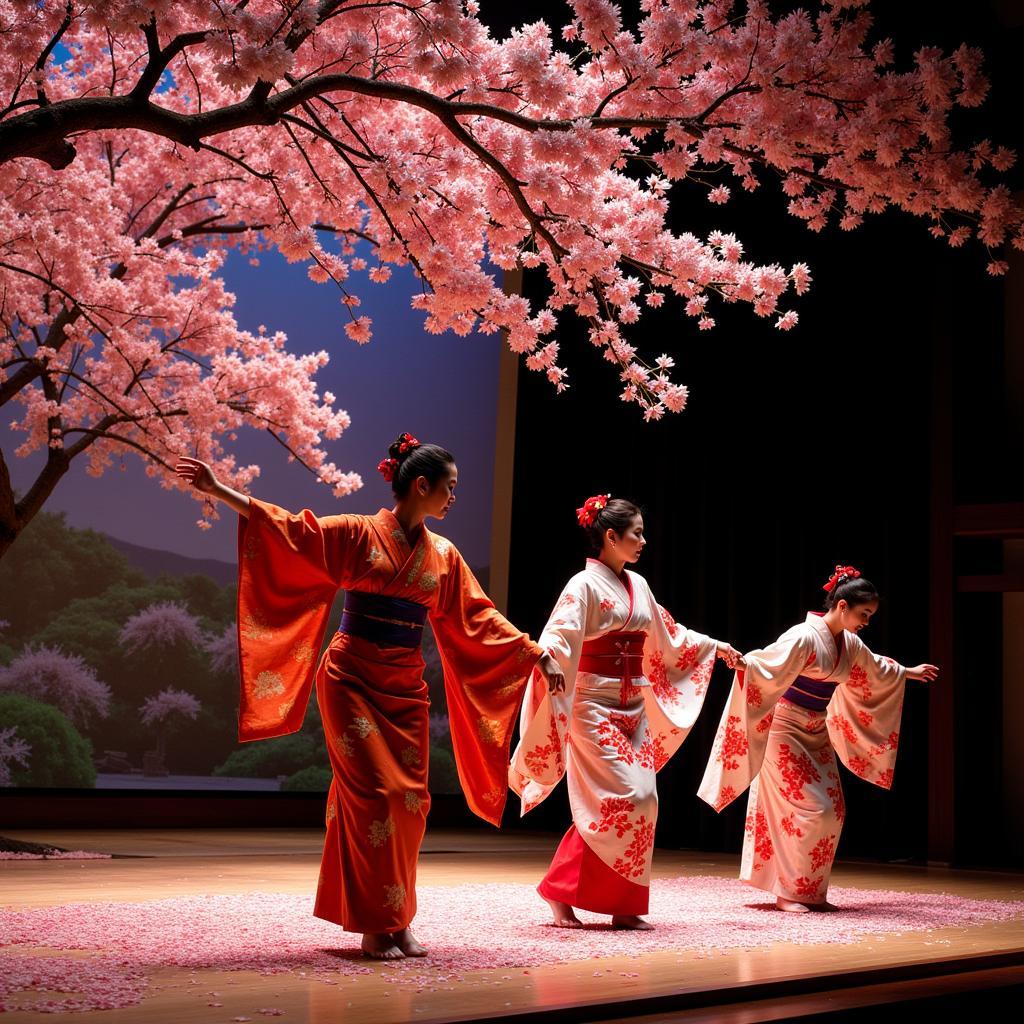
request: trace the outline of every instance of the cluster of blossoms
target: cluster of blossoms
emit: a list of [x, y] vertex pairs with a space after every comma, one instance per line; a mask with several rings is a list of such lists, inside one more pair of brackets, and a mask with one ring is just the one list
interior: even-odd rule
[[78, 655], [64, 653], [59, 648], [43, 645], [36, 648], [26, 647], [8, 666], [0, 668], [0, 693], [16, 693], [56, 707], [78, 728], [86, 728], [94, 718], [105, 718], [110, 714], [111, 692], [110, 687], [98, 679], [93, 669]]
[[205, 642], [198, 619], [180, 604], [173, 602], [159, 602], [150, 605], [130, 617], [120, 631], [119, 642], [128, 653], [157, 651], [173, 647], [180, 644], [192, 647], [204, 646]]
[[5, 787], [11, 785], [11, 766], [28, 767], [31, 750], [27, 742], [17, 737], [17, 731], [13, 726], [5, 729], [0, 729], [0, 787]]
[[[791, 213], [817, 231], [833, 220], [846, 230], [891, 207], [916, 215], [955, 247], [974, 237], [992, 253], [989, 270], [1005, 272], [1000, 246], [1024, 247], [1021, 208], [998, 178], [1015, 156], [989, 140], [958, 150], [949, 139], [953, 108], [977, 106], [987, 93], [979, 52], [964, 45], [950, 55], [925, 46], [900, 66], [891, 40], [872, 40], [868, 0], [822, 0], [817, 11], [774, 12], [765, 0], [643, 0], [644, 19], [630, 31], [611, 0], [569, 0], [574, 17], [559, 33], [540, 20], [498, 41], [481, 21], [477, 2], [303, 0], [283, 7], [274, 0], [225, 5], [213, 0], [8, 0], [0, 8], [0, 274], [1, 280], [0, 403], [19, 402], [20, 455], [49, 446], [53, 478], [69, 457], [85, 452], [96, 474], [126, 445], [148, 456], [154, 475], [176, 455], [200, 453], [228, 483], [245, 487], [259, 468], [236, 465], [226, 446], [243, 424], [269, 430], [340, 496], [361, 483], [329, 462], [322, 446], [347, 428], [348, 418], [312, 381], [327, 354], [292, 357], [281, 334], [240, 331], [218, 273], [229, 245], [252, 255], [271, 246], [338, 291], [345, 333], [359, 344], [371, 339], [372, 323], [358, 312], [362, 281], [386, 282], [394, 266], [413, 265], [423, 287], [414, 300], [428, 332], [504, 332], [511, 348], [562, 391], [568, 376], [554, 336], [561, 316], [570, 312], [588, 321], [591, 340], [617, 369], [626, 399], [652, 420], [686, 406], [687, 389], [671, 380], [672, 358], [646, 359], [627, 338], [643, 311], [673, 298], [699, 331], [715, 327], [714, 303], [742, 302], [786, 331], [798, 322], [785, 303], [811, 283], [808, 267], [749, 262], [737, 237], [719, 230], [704, 238], [668, 230], [665, 217], [677, 183], [686, 181], [726, 212], [732, 185], [751, 192], [774, 180]], [[491, 269], [538, 268], [548, 279], [548, 297], [538, 306], [504, 291]], [[372, 260], [356, 254], [359, 240], [369, 244]]]
[[140, 719], [145, 726], [173, 724], [176, 720], [193, 720], [197, 717], [201, 705], [197, 698], [188, 692], [168, 687], [156, 695], [147, 699], [140, 709]]

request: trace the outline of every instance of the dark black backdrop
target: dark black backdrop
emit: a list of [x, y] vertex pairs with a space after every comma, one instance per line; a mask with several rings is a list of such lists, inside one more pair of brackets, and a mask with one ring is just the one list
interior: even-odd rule
[[[870, 218], [858, 231], [813, 233], [787, 214], [779, 187], [762, 173], [763, 189], [751, 196], [736, 188], [726, 207], [710, 207], [696, 187], [674, 187], [673, 227], [703, 234], [713, 228], [736, 232], [754, 262], [809, 263], [815, 278], [811, 293], [786, 303], [800, 313], [799, 327], [785, 334], [744, 308], [715, 305], [716, 330], [701, 334], [671, 301], [629, 331], [648, 357], [667, 351], [676, 361], [675, 378], [692, 389], [686, 412], [645, 425], [637, 408], [620, 402], [614, 370], [567, 319], [558, 332], [573, 389], [557, 398], [542, 376], [523, 370], [519, 380], [509, 614], [523, 628], [539, 632], [564, 581], [582, 565], [583, 549], [572, 511], [589, 494], [606, 491], [637, 500], [646, 510], [647, 552], [638, 568], [679, 621], [748, 649], [763, 645], [820, 603], [821, 586], [835, 562], [858, 564], [883, 592], [882, 608], [865, 638], [872, 648], [909, 664], [929, 659], [928, 601], [929, 579], [929, 528], [934, 462], [952, 457], [956, 501], [1021, 500], [1021, 439], [1008, 433], [1003, 378], [1003, 282], [986, 276], [984, 250], [973, 244], [957, 251], [929, 237], [925, 221], [896, 213]], [[998, 594], [958, 598], [957, 640], [970, 656], [937, 684], [971, 689], [958, 703], [957, 861], [1002, 864], [999, 842], [1000, 680]], [[982, 109], [957, 114], [954, 124], [961, 142], [986, 138], [1011, 146], [1020, 142], [1016, 65], [1024, 35], [1012, 5], [978, 3], [964, 25], [938, 4], [876, 2], [877, 38], [893, 37], [901, 63], [923, 42], [953, 48], [963, 40], [985, 47], [994, 91]], [[842, 856], [924, 860], [927, 852], [928, 694], [922, 684], [909, 684], [895, 786], [888, 794], [843, 773], [850, 811], [840, 850]], [[659, 845], [739, 850], [744, 799], [718, 817], [694, 797], [732, 677], [717, 668], [704, 713], [679, 754], [660, 774]], [[953, 451], [933, 443], [946, 412], [934, 398], [931, 378], [951, 359]], [[570, 819], [563, 791], [531, 815], [534, 826], [564, 827]], [[974, 546], [964, 558], [998, 563], [999, 549]], [[527, 295], [543, 298], [544, 278], [527, 275]], [[516, 5], [515, 21], [529, 20], [530, 6]], [[962, 571], [999, 571], [994, 568], [963, 563]], [[537, 7], [551, 21], [558, 5]]]

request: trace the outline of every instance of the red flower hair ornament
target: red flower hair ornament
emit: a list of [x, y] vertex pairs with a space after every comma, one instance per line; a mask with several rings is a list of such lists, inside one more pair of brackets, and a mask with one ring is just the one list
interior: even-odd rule
[[610, 494], [591, 496], [584, 503], [584, 505], [576, 510], [577, 518], [579, 525], [584, 527], [588, 527], [592, 525], [598, 514], [607, 504], [610, 499]]
[[823, 587], [826, 592], [831, 593], [837, 585], [845, 582], [849, 579], [861, 578], [861, 572], [852, 566], [845, 566], [837, 565], [834, 572]]
[[[377, 468], [387, 482], [391, 482], [398, 470], [400, 465], [399, 458], [390, 457], [381, 461]], [[422, 443], [412, 435], [406, 432], [400, 435], [398, 446], [399, 455], [404, 456]]]

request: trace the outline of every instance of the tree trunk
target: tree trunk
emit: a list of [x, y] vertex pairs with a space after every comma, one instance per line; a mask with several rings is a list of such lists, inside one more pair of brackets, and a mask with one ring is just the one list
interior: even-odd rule
[[42, 508], [60, 480], [67, 472], [70, 466], [70, 457], [61, 449], [50, 448], [46, 464], [22, 500], [16, 500], [7, 464], [0, 448], [0, 561], [11, 548], [22, 531]]

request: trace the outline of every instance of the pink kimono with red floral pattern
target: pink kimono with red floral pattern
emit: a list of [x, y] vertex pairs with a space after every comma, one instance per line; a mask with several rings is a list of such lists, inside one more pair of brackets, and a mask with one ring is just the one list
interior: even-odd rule
[[[856, 634], [844, 632], [837, 642], [819, 613], [811, 613], [768, 648], [746, 654], [747, 670], [737, 672], [698, 795], [719, 812], [750, 786], [740, 878], [752, 885], [791, 900], [812, 904], [825, 902], [835, 852], [846, 813], [836, 756], [856, 775], [887, 790], [892, 786], [907, 670], [893, 660], [874, 655]], [[838, 683], [824, 712], [805, 709], [782, 696], [799, 678]]]
[[[594, 912], [624, 915], [646, 913], [657, 809], [655, 775], [682, 743], [701, 710], [713, 668], [717, 641], [678, 625], [656, 602], [644, 578], [628, 570], [621, 579], [599, 560], [589, 559], [586, 568], [568, 582], [538, 642], [557, 660], [566, 676], [565, 692], [549, 696], [544, 678], [535, 670], [520, 716], [521, 739], [511, 761], [510, 784], [520, 795], [524, 814], [543, 800], [565, 774], [574, 821], [540, 889], [542, 895]], [[643, 675], [629, 681], [578, 670], [584, 642], [615, 631], [644, 632]]]

